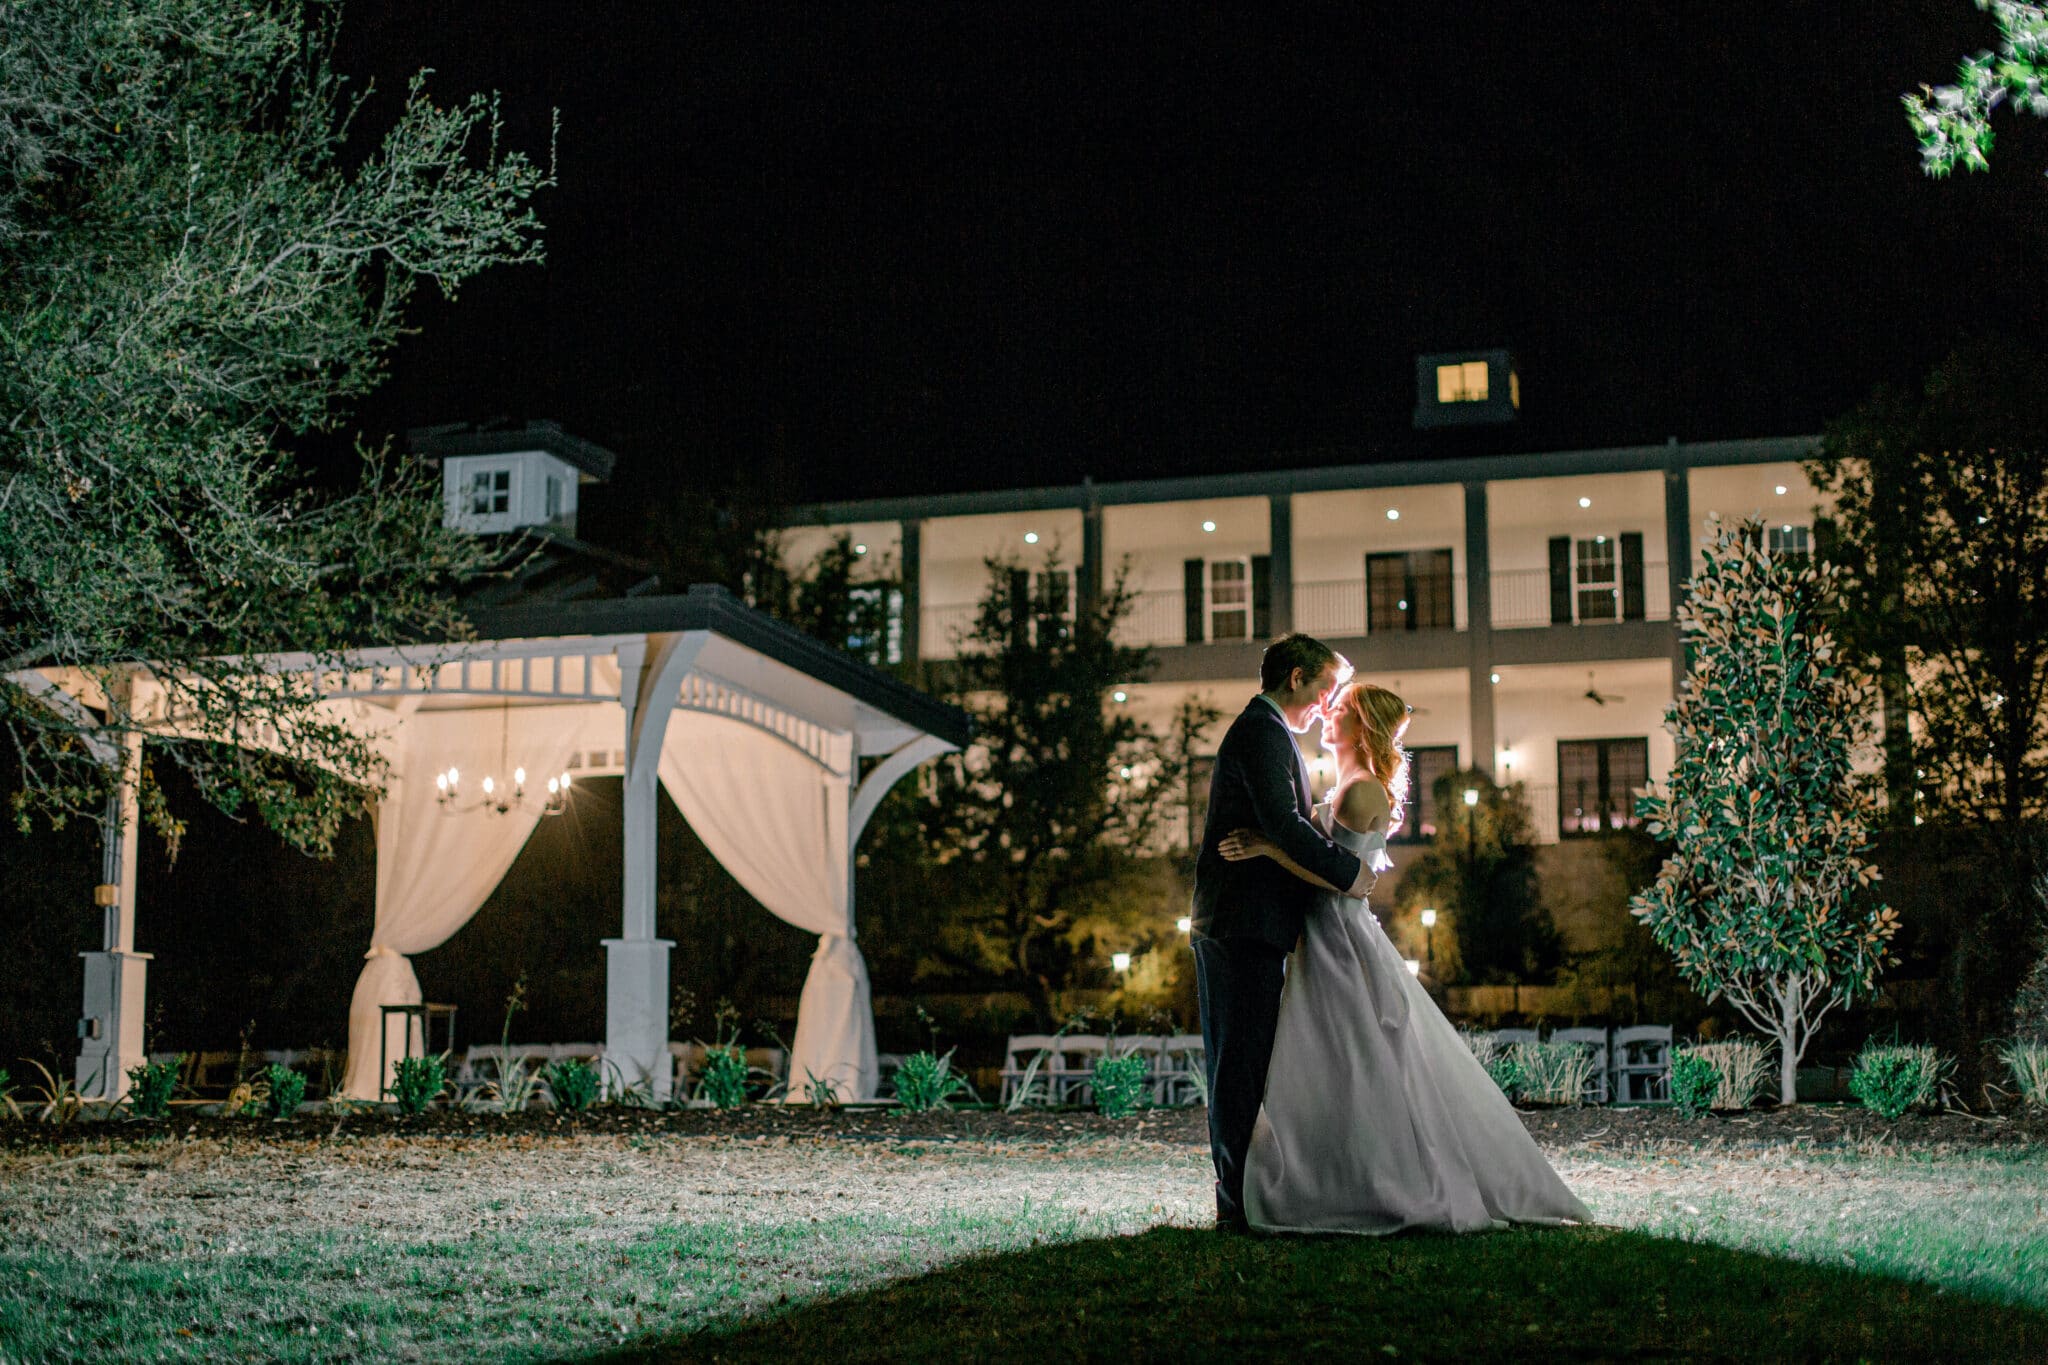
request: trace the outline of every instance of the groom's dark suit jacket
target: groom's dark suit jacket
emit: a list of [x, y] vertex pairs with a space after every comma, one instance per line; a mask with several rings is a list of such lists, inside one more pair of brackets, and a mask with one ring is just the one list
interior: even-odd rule
[[1360, 873], [1360, 859], [1325, 836], [1314, 824], [1307, 771], [1292, 735], [1275, 707], [1256, 695], [1226, 733], [1218, 751], [1212, 775], [1206, 823], [1196, 869], [1192, 919], [1193, 938], [1255, 938], [1290, 952], [1303, 929], [1305, 914], [1321, 891], [1268, 857], [1231, 862], [1218, 851], [1221, 840], [1236, 828], [1255, 828], [1265, 833], [1296, 863], [1341, 889], [1350, 887]]

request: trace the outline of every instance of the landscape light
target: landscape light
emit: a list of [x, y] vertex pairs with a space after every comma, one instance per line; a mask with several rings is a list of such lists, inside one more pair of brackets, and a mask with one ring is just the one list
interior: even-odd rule
[[1183, 916], [1177, 920], [1177, 929], [1181, 932], [1186, 933], [1191, 932], [1191, 917]]
[[1437, 921], [1437, 911], [1433, 908], [1426, 908], [1421, 911], [1421, 923], [1426, 929], [1433, 928]]
[[1465, 804], [1469, 807], [1475, 807], [1479, 799], [1479, 794], [1476, 788], [1466, 788], [1463, 795]]
[[1404, 960], [1404, 964], [1410, 975], [1418, 977], [1421, 965], [1418, 959], [1409, 958]]
[[1127, 972], [1131, 964], [1130, 954], [1126, 952], [1118, 952], [1113, 955], [1112, 960], [1113, 969], [1120, 973]]

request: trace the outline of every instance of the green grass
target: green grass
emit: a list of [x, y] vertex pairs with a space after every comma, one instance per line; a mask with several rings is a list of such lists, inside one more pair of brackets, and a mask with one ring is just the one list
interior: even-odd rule
[[0, 1156], [0, 1360], [560, 1360], [623, 1352], [677, 1358], [1117, 1358], [1292, 1353], [1326, 1339], [1354, 1356], [1392, 1346], [1403, 1356], [1701, 1354], [1856, 1359], [1932, 1354], [1940, 1330], [1944, 1358], [2048, 1358], [2048, 1152], [1755, 1151], [1712, 1144], [1617, 1152], [1589, 1142], [1554, 1155], [1607, 1228], [1383, 1241], [1219, 1238], [1193, 1226], [1207, 1218], [1207, 1152], [1184, 1144], [1124, 1139], [996, 1144], [579, 1135], [494, 1140], [373, 1135], [355, 1139], [226, 1144], [201, 1140]]
[[2039, 1360], [2048, 1355], [2048, 1316], [2029, 1309], [1964, 1303], [1939, 1288], [1602, 1228], [1516, 1231], [1473, 1237], [1412, 1236], [1386, 1240], [1217, 1238], [1213, 1233], [1173, 1229], [978, 1258], [917, 1279], [798, 1309], [734, 1330], [634, 1345], [604, 1358], [610, 1361], [1051, 1361], [1358, 1359], [1483, 1360], [1532, 1357], [1590, 1360], [1633, 1358], [1853, 1360]]

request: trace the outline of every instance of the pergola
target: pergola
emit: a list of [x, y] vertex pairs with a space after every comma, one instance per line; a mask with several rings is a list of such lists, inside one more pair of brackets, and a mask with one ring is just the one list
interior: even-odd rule
[[[264, 661], [277, 672], [319, 670], [323, 708], [375, 739], [391, 770], [375, 814], [376, 899], [365, 964], [352, 1001], [346, 1095], [377, 1099], [390, 1077], [377, 1075], [385, 1004], [417, 1004], [423, 996], [409, 957], [442, 944], [471, 918], [502, 879], [543, 814], [538, 792], [548, 775], [624, 775], [623, 914], [619, 937], [604, 940], [608, 964], [604, 1069], [608, 1086], [668, 1098], [672, 1074], [668, 1034], [670, 941], [655, 936], [656, 790], [664, 787], [709, 850], [771, 913], [820, 936], [802, 993], [789, 1077], [798, 1097], [808, 1077], [830, 1082], [842, 1099], [872, 1098], [878, 1077], [867, 972], [854, 935], [852, 855], [867, 821], [892, 785], [922, 762], [968, 743], [966, 715], [743, 605], [720, 588], [698, 585], [683, 595], [535, 605], [472, 613], [479, 641], [354, 651], [340, 658], [279, 655]], [[146, 955], [134, 951], [138, 827], [134, 787], [143, 735], [129, 733], [123, 745], [102, 741], [103, 758], [122, 769], [121, 817], [109, 834], [100, 900], [106, 911], [105, 948], [86, 957], [78, 1080], [82, 1094], [113, 1099], [126, 1091], [126, 1069], [141, 1062]], [[83, 677], [57, 669], [17, 676], [81, 719], [93, 701]], [[505, 801], [513, 766], [532, 774], [523, 802]], [[465, 800], [445, 802], [436, 777], [453, 768]], [[496, 777], [497, 799], [481, 805], [472, 796], [485, 773]], [[178, 734], [175, 717], [160, 716], [144, 729]], [[128, 684], [145, 695], [151, 679], [139, 672]]]

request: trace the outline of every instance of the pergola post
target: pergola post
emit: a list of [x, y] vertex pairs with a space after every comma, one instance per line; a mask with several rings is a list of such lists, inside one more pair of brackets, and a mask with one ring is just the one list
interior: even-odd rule
[[83, 1006], [75, 1079], [81, 1099], [120, 1100], [128, 1090], [128, 1069], [143, 1063], [146, 967], [151, 955], [134, 951], [139, 831], [139, 795], [142, 736], [132, 730], [119, 737], [115, 787], [109, 798], [103, 837], [103, 871], [94, 899], [103, 911], [103, 951], [81, 953], [84, 964]]
[[621, 705], [625, 713], [625, 767], [623, 789], [623, 909], [621, 937], [603, 941], [607, 952], [606, 1078], [608, 1087], [622, 1091], [644, 1084], [655, 1102], [665, 1102], [671, 1095], [673, 1072], [668, 1049], [669, 954], [674, 942], [656, 937], [656, 819], [662, 742], [684, 679], [702, 646], [702, 636], [681, 632], [619, 647]]

